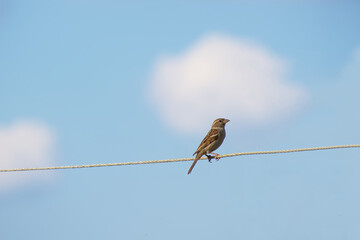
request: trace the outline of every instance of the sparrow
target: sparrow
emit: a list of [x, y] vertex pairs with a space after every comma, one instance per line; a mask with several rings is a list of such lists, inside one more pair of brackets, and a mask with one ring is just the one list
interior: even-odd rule
[[[219, 160], [219, 154], [215, 153], [213, 153], [222, 143], [226, 135], [225, 130], [225, 124], [230, 121], [230, 120], [222, 118], [219, 118], [214, 121], [210, 130], [201, 143], [196, 151], [193, 155], [196, 155], [195, 159], [188, 172], [188, 174], [190, 174], [195, 165], [200, 158], [201, 158], [205, 153], [210, 163], [212, 158]], [[207, 154], [211, 154], [215, 155], [215, 157], [210, 155]]]

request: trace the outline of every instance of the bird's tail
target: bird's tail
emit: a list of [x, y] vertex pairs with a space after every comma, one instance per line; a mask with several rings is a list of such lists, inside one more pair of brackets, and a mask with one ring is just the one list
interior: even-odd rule
[[197, 162], [203, 154], [201, 154], [200, 152], [198, 153], [197, 154], [194, 161], [191, 166], [188, 172], [189, 175], [192, 171], [192, 170], [196, 164]]

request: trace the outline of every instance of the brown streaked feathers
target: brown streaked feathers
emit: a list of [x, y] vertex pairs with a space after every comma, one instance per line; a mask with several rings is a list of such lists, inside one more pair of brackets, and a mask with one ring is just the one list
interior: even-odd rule
[[197, 162], [203, 155], [207, 156], [209, 161], [214, 157], [207, 154], [214, 154], [216, 159], [219, 159], [218, 154], [211, 152], [216, 150], [222, 143], [226, 135], [225, 130], [225, 124], [230, 121], [227, 119], [222, 118], [218, 118], [213, 122], [212, 127], [200, 144], [194, 155], [196, 154], [196, 155], [195, 159], [190, 168], [188, 172], [189, 175]]

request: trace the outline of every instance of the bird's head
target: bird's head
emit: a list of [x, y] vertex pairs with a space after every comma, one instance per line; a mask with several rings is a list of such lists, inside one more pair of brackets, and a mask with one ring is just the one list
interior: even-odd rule
[[230, 121], [230, 120], [223, 118], [219, 118], [215, 120], [212, 125], [212, 128], [217, 127], [224, 127], [226, 123]]

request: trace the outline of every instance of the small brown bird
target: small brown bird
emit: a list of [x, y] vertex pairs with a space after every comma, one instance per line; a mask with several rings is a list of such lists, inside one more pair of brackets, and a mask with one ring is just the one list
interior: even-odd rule
[[208, 155], [209, 154], [213, 154], [218, 161], [219, 158], [219, 154], [211, 152], [216, 150], [222, 143], [226, 135], [225, 128], [225, 124], [230, 121], [230, 120], [222, 118], [217, 118], [213, 123], [211, 129], [205, 137], [194, 154], [193, 155], [197, 154], [196, 155], [195, 159], [188, 172], [188, 174], [190, 174], [195, 165], [200, 158], [201, 158], [205, 153], [210, 163], [212, 158], [214, 158], [214, 156]]

